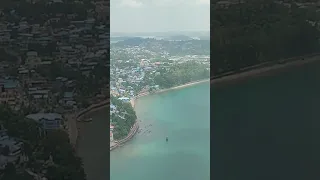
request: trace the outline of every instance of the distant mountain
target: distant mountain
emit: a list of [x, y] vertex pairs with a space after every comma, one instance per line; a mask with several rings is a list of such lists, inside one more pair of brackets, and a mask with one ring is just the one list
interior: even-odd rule
[[194, 39], [190, 37], [185, 35], [176, 35], [172, 36], [162, 38], [165, 40], [169, 40], [180, 41], [192, 40]]
[[167, 40], [161, 39], [163, 40], [158, 40], [154, 38], [143, 38], [135, 37], [137, 38], [132, 38], [117, 42], [112, 45], [115, 47], [119, 47], [121, 48], [131, 46], [139, 46], [154, 52], [161, 52], [165, 51], [171, 55], [191, 55], [189, 54], [198, 55], [209, 55], [210, 53], [210, 41], [208, 40], [194, 40], [196, 39], [188, 40], [183, 40], [177, 41]]
[[115, 32], [111, 32], [111, 36], [122, 36], [139, 37], [148, 37], [146, 36], [153, 37], [163, 37], [178, 36], [182, 35], [192, 37], [209, 36], [210, 36], [210, 31], [171, 31], [167, 32], [137, 32], [127, 33]]
[[148, 41], [148, 39], [138, 37], [134, 37], [132, 38], [128, 38], [121, 41], [119, 41], [116, 43], [114, 44], [117, 46], [138, 46]]
[[136, 37], [124, 36], [120, 36], [114, 37], [116, 36], [110, 36], [110, 41], [121, 41], [126, 40], [131, 38], [135, 38]]

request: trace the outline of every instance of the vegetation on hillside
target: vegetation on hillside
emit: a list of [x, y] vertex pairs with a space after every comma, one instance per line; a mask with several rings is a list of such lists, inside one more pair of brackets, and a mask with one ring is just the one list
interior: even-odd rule
[[316, 52], [319, 52], [319, 36], [318, 23], [320, 15], [316, 7], [306, 8], [301, 8], [295, 3], [291, 1], [286, 5], [269, 0], [249, 0], [244, 3], [237, 3], [226, 8], [216, 5], [212, 6], [211, 13], [212, 28], [213, 34], [212, 39], [211, 56], [212, 74], [219, 75], [228, 72], [236, 72], [246, 67], [270, 61], [276, 61], [280, 59], [304, 55]]
[[131, 128], [134, 124], [137, 118], [134, 110], [130, 103], [123, 102], [116, 97], [112, 96], [111, 97], [111, 103], [117, 107], [117, 113], [113, 113], [110, 118], [111, 118], [111, 123], [115, 126], [114, 133], [114, 139], [118, 140], [126, 137], [129, 133]]
[[189, 40], [175, 41], [163, 40], [159, 40], [152, 38], [142, 38], [136, 37], [134, 38], [126, 39], [110, 45], [113, 47], [117, 47], [121, 48], [126, 47], [132, 47], [137, 46], [148, 49], [155, 52], [166, 52], [171, 56], [195, 55], [209, 55], [210, 53], [210, 41], [208, 40]]
[[[22, 153], [26, 155], [30, 160], [22, 167], [16, 167], [11, 164], [8, 164], [3, 172], [4, 176], [2, 177], [9, 179], [30, 179], [25, 170], [28, 169], [36, 173], [41, 173], [45, 172], [45, 176], [50, 180], [64, 179], [65, 180], [72, 180], [76, 179], [81, 180], [85, 180], [86, 176], [84, 172], [82, 161], [77, 155], [76, 157], [74, 150], [69, 142], [68, 136], [65, 131], [53, 130], [49, 132], [44, 136], [41, 132], [41, 128], [39, 124], [31, 120], [25, 119], [23, 115], [14, 113], [8, 107], [0, 106], [0, 114], [1, 118], [0, 123], [6, 129], [9, 136], [21, 140], [23, 143]], [[52, 164], [46, 167], [44, 166], [44, 162], [49, 161], [52, 159]]]
[[160, 88], [169, 88], [180, 85], [195, 81], [206, 79], [210, 78], [210, 70], [208, 64], [202, 64], [195, 62], [190, 61], [185, 63], [180, 64], [176, 64], [167, 69], [164, 68], [159, 70], [159, 74], [155, 76], [153, 80], [155, 85], [159, 85]]

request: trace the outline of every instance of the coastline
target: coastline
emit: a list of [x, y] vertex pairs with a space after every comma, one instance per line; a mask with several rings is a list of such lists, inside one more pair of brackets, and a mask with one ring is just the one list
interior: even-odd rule
[[[243, 69], [243, 72], [235, 73], [228, 73], [219, 77], [215, 77], [208, 79], [197, 81], [190, 82], [185, 84], [166, 89], [162, 89], [151, 93], [147, 92], [141, 93], [137, 96], [131, 99], [130, 103], [134, 109], [137, 100], [142, 97], [145, 96], [157, 94], [179, 89], [191, 86], [208, 81], [210, 81], [210, 84], [213, 84], [217, 86], [221, 85], [225, 85], [239, 82], [247, 80], [251, 78], [269, 75], [273, 75], [287, 69], [297, 67], [315, 62], [320, 61], [320, 53], [313, 54], [299, 57], [290, 58], [282, 60], [284, 63], [269, 62], [249, 67]], [[109, 104], [109, 100], [106, 100], [99, 103], [94, 104], [83, 110], [77, 113], [69, 114], [66, 115], [67, 119], [68, 119], [69, 129], [68, 128], [69, 133], [70, 143], [75, 147], [77, 147], [78, 136], [81, 134], [77, 127], [77, 120], [81, 119], [84, 116], [98, 110], [105, 108]], [[136, 129], [132, 128], [127, 137], [121, 140], [119, 140], [121, 143], [114, 144], [118, 147], [128, 141], [135, 135]], [[136, 127], [135, 125], [132, 127]]]
[[78, 128], [78, 120], [91, 113], [107, 107], [109, 103], [109, 99], [107, 100], [105, 100], [96, 104], [93, 104], [86, 108], [78, 112], [67, 114], [65, 116], [67, 120], [68, 126], [67, 132], [68, 130], [69, 139], [72, 146], [77, 150], [77, 147], [79, 136], [81, 136], [81, 133], [79, 129]]
[[209, 79], [202, 79], [204, 80], [192, 81], [185, 84], [180, 85], [169, 88], [159, 90], [151, 93], [147, 92], [142, 93], [138, 94], [138, 96], [134, 98], [134, 101], [130, 103], [133, 104], [133, 108], [135, 104], [135, 102], [136, 100], [144, 96], [151, 95], [153, 95], [158, 94], [166, 92], [173, 90], [181, 89], [184, 88], [198, 84], [203, 83], [211, 80]]
[[251, 78], [263, 76], [273, 75], [282, 71], [283, 70], [287, 70], [291, 68], [297, 67], [316, 62], [320, 61], [320, 53], [315, 53], [317, 54], [314, 54], [298, 57], [281, 60], [284, 62], [282, 64], [278, 63], [270, 62], [257, 65], [249, 67], [243, 69], [243, 72], [235, 73], [228, 73], [219, 77], [211, 77], [210, 84], [213, 84], [217, 86], [223, 85], [227, 85], [232, 83], [236, 83], [247, 80]]
[[[131, 105], [135, 110], [135, 105], [137, 100], [142, 97], [145, 96], [162, 93], [165, 92], [169, 91], [174, 90], [185, 88], [191, 86], [205, 82], [210, 81], [210, 79], [205, 79], [203, 80], [195, 81], [191, 82], [181, 85], [170, 88], [164, 89], [151, 93], [147, 92], [139, 94], [138, 96], [133, 98], [130, 101]], [[128, 136], [123, 139], [117, 141], [117, 143], [116, 143], [111, 146], [110, 147], [110, 152], [118, 147], [120, 147], [127, 142], [132, 139], [138, 130], [139, 129], [138, 118], [135, 123], [131, 129], [128, 135]]]

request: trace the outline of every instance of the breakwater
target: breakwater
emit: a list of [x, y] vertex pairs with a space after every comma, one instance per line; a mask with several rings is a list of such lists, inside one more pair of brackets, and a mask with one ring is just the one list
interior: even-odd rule
[[96, 104], [91, 105], [88, 107], [74, 114], [70, 114], [66, 116], [68, 120], [68, 125], [69, 130], [68, 130], [70, 142], [73, 146], [74, 147], [76, 147], [77, 146], [78, 136], [77, 120], [81, 119], [84, 116], [88, 113], [99, 110], [103, 108], [108, 105], [109, 105], [109, 99], [107, 100], [105, 100]]
[[[72, 129], [69, 134], [70, 138], [70, 141], [73, 146], [76, 147], [78, 139], [78, 130], [76, 125], [76, 121], [79, 120], [89, 113], [105, 108], [106, 106], [110, 104], [109, 98], [108, 100], [105, 100], [96, 104], [91, 105], [77, 113], [76, 114], [75, 116], [72, 116], [71, 123], [72, 125], [70, 126]], [[112, 146], [110, 146], [110, 150], [112, 150], [120, 146], [131, 139], [135, 134], [139, 128], [138, 122], [137, 120], [131, 129], [127, 137], [118, 141], [117, 143]]]
[[109, 99], [107, 100], [105, 100], [96, 104], [91, 105], [88, 107], [84, 109], [77, 113], [76, 118], [77, 120], [82, 118], [82, 117], [88, 113], [93, 112], [91, 111], [96, 111], [101, 109], [110, 104], [108, 103], [110, 102]]
[[110, 146], [110, 151], [114, 150], [115, 148], [119, 147], [123, 144], [132, 139], [133, 136], [135, 135], [139, 128], [138, 121], [136, 120], [135, 124], [134, 124], [129, 133], [128, 136], [123, 139], [122, 139], [118, 141], [114, 145]]

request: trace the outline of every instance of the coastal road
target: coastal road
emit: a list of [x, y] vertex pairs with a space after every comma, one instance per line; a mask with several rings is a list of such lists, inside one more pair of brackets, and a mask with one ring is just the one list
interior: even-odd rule
[[70, 142], [75, 148], [76, 145], [78, 133], [76, 121], [76, 118], [74, 114], [70, 114], [66, 115], [68, 127], [68, 130]]

